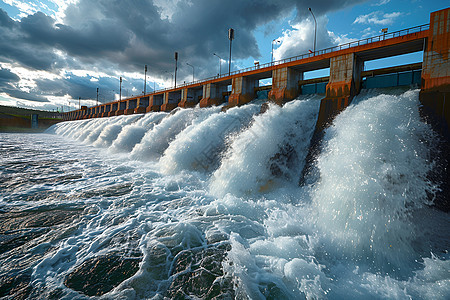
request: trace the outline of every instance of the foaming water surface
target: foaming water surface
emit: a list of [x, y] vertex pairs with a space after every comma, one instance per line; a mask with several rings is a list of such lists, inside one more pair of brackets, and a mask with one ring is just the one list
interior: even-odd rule
[[222, 112], [221, 107], [180, 109], [170, 113], [157, 113], [65, 122], [55, 125], [44, 134], [0, 134], [1, 183], [0, 210], [0, 297], [40, 299], [51, 298], [63, 299], [99, 297], [103, 299], [223, 298], [252, 299], [450, 299], [450, 266], [448, 260], [450, 221], [448, 214], [431, 207], [433, 195], [439, 188], [439, 182], [433, 182], [428, 175], [436, 164], [432, 150], [439, 138], [418, 115], [418, 90], [374, 90], [357, 96], [349, 107], [338, 116], [326, 131], [320, 155], [313, 161], [319, 175], [304, 186], [298, 186], [319, 110], [320, 96], [303, 96], [280, 107], [272, 105], [266, 113], [259, 114], [261, 102], [255, 101], [247, 105]]

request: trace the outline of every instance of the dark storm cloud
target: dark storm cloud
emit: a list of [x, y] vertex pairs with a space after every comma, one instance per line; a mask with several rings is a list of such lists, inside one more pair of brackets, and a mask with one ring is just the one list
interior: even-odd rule
[[[66, 10], [63, 24], [58, 24], [55, 19], [41, 12], [22, 18], [20, 22], [13, 20], [0, 8], [0, 62], [16, 63], [30, 69], [43, 70], [59, 73], [61, 69], [70, 70], [80, 69], [101, 71], [115, 76], [122, 72], [141, 72], [144, 64], [149, 66], [149, 75], [162, 77], [166, 75], [166, 71], [173, 72], [174, 59], [172, 54], [178, 50], [180, 59], [179, 79], [186, 79], [193, 71], [184, 63], [188, 62], [196, 66], [196, 78], [213, 75], [211, 69], [216, 69], [217, 58], [212, 55], [214, 51], [227, 60], [229, 43], [226, 30], [231, 27], [237, 31], [233, 43], [233, 59], [242, 59], [261, 56], [253, 32], [258, 27], [271, 21], [283, 19], [296, 8], [298, 21], [310, 15], [307, 7], [311, 6], [317, 16], [358, 3], [365, 0], [332, 0], [311, 2], [310, 0], [280, 0], [247, 1], [235, 0], [221, 1], [201, 0], [179, 1], [172, 7], [167, 6], [169, 2], [160, 1], [168, 7], [162, 9], [151, 1], [139, 0], [132, 1], [104, 0], [95, 1], [81, 0], [77, 3], [69, 5]], [[54, 95], [68, 94], [77, 98], [83, 89], [94, 89], [98, 82], [76, 82], [73, 76], [53, 85], [47, 80], [41, 80], [38, 85], [42, 90], [42, 94], [53, 91]], [[164, 16], [166, 10], [172, 15], [168, 18]], [[56, 49], [65, 54], [58, 56]]]
[[[79, 97], [82, 99], [96, 99], [97, 87], [99, 90], [99, 103], [105, 103], [113, 101], [115, 94], [119, 94], [119, 81], [117, 78], [107, 77], [102, 77], [93, 81], [91, 76], [77, 76], [73, 74], [68, 74], [69, 76], [61, 80], [39, 79], [35, 80], [37, 85], [37, 90], [44, 94], [50, 94], [56, 96], [64, 96], [69, 95], [71, 99], [78, 99]], [[142, 93], [143, 85], [143, 80], [133, 79], [124, 79], [122, 85], [122, 96], [127, 97], [140, 94]], [[141, 88], [133, 92], [132, 87], [139, 87]], [[151, 88], [147, 87], [147, 91], [151, 91]]]
[[18, 76], [10, 71], [11, 70], [7, 69], [0, 68], [0, 87], [5, 87], [12, 86], [10, 85], [17, 82], [20, 80], [19, 76]]
[[8, 69], [0, 68], [0, 92], [5, 93], [11, 97], [16, 98], [23, 99], [31, 101], [44, 102], [50, 102], [46, 98], [41, 96], [34, 93], [25, 92], [17, 88], [15, 84], [19, 82], [20, 78], [15, 74]]
[[30, 101], [41, 102], [50, 102], [49, 100], [42, 96], [37, 93], [27, 92], [18, 89], [12, 88], [5, 88], [1, 91], [7, 94], [11, 97]]

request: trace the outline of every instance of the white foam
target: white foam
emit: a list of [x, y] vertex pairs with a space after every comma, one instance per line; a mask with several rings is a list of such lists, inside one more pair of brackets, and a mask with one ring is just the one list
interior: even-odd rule
[[[211, 182], [210, 189], [214, 195], [221, 197], [228, 193], [243, 195], [269, 189], [276, 184], [277, 178], [273, 174], [274, 167], [292, 182], [297, 182], [301, 171], [313, 131], [317, 117], [319, 105], [318, 97], [314, 97], [310, 100], [298, 100], [287, 103], [282, 107], [271, 105], [269, 110], [263, 114], [255, 116], [250, 126], [236, 137], [232, 139], [218, 170], [214, 172]], [[277, 155], [285, 149], [288, 144], [290, 150], [296, 149], [291, 161], [286, 161], [286, 156]], [[296, 162], [295, 166], [291, 165], [292, 160]]]
[[[340, 114], [325, 135], [323, 148], [316, 162], [319, 172], [318, 180], [303, 188], [297, 185], [317, 116], [320, 97], [305, 96], [282, 107], [273, 106], [264, 114], [252, 116], [256, 110], [251, 106], [245, 106], [222, 112], [217, 107], [209, 110], [187, 109], [168, 114], [159, 122], [150, 113], [128, 124], [122, 122], [123, 117], [58, 123], [52, 130], [58, 134], [84, 141], [90, 140], [85, 132], [103, 127], [95, 142], [103, 140], [112, 145], [110, 150], [128, 152], [135, 143], [131, 158], [74, 143], [55, 141], [46, 138], [38, 145], [62, 145], [52, 154], [43, 155], [45, 160], [76, 159], [65, 171], [76, 169], [83, 177], [72, 182], [53, 186], [69, 196], [63, 200], [48, 198], [41, 200], [38, 204], [84, 203], [87, 213], [74, 223], [74, 231], [64, 231], [52, 244], [55, 248], [44, 253], [45, 244], [33, 251], [46, 254], [34, 269], [32, 278], [35, 294], [45, 298], [56, 289], [66, 298], [80, 297], [78, 293], [65, 286], [64, 281], [67, 275], [89, 258], [118, 250], [124, 253], [138, 249], [143, 255], [139, 271], [103, 297], [108, 298], [162, 298], [176, 277], [171, 272], [174, 265], [173, 246], [182, 251], [214, 246], [215, 241], [232, 246], [223, 265], [225, 276], [232, 276], [237, 298], [271, 299], [450, 299], [450, 284], [448, 255], [450, 224], [448, 214], [428, 208], [427, 194], [435, 188], [425, 175], [433, 166], [429, 153], [434, 137], [429, 127], [421, 122], [418, 112], [418, 91], [381, 93], [376, 90], [358, 96], [350, 107]], [[210, 157], [222, 163], [217, 170], [208, 166], [203, 171], [192, 164], [201, 158], [205, 143], [210, 143], [220, 149]], [[107, 196], [107, 191], [123, 184], [130, 184], [129, 193]], [[239, 126], [231, 130], [222, 130], [234, 116], [239, 119]], [[2, 198], [2, 205], [13, 205], [14, 193]], [[33, 186], [22, 192], [39, 191], [46, 186], [29, 183]], [[294, 158], [286, 160], [287, 149], [295, 150]], [[30, 201], [16, 201], [14, 205], [35, 205]], [[94, 195], [82, 197], [86, 191]], [[109, 136], [108, 130], [118, 129]]]
[[387, 95], [379, 95], [349, 107], [335, 119], [332, 127], [328, 129], [325, 137], [326, 145], [317, 161], [320, 172], [320, 179], [316, 186], [312, 196], [317, 213], [314, 217], [318, 226], [324, 231], [325, 235], [343, 256], [372, 261], [377, 269], [394, 271], [418, 257], [413, 245], [418, 240], [417, 229], [410, 219], [412, 212], [428, 203], [428, 193], [433, 192], [434, 186], [427, 178], [427, 174], [433, 166], [429, 159], [429, 150], [424, 142], [432, 135], [430, 127], [421, 122], [418, 110], [418, 91], [409, 91], [399, 96]]
[[215, 112], [219, 111], [220, 107], [214, 107], [210, 108], [202, 109], [197, 108], [193, 109], [179, 109], [173, 112], [165, 118], [158, 124], [145, 134], [140, 143], [136, 144], [129, 156], [133, 159], [141, 160], [145, 161], [157, 158], [163, 154], [165, 150], [174, 139], [176, 135], [183, 131], [188, 126], [193, 123], [202, 121], [206, 117]]
[[226, 137], [230, 134], [239, 130], [249, 122], [253, 114], [259, 112], [261, 106], [254, 104], [251, 104], [240, 107], [236, 107], [223, 112], [212, 114], [203, 121], [191, 125], [184, 130], [175, 139], [166, 150], [160, 160], [161, 171], [166, 174], [173, 174], [185, 169], [192, 170], [207, 171], [214, 170], [220, 161], [220, 153], [224, 150]]

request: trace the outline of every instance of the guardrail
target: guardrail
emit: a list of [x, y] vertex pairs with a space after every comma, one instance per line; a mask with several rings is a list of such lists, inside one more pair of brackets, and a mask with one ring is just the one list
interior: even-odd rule
[[291, 57], [261, 65], [246, 68], [223, 74], [199, 80], [181, 84], [176, 86], [157, 90], [150, 94], [159, 93], [176, 88], [180, 88], [213, 80], [227, 77], [255, 70], [262, 69], [290, 62], [334, 52], [359, 46], [403, 36], [413, 33], [421, 32], [429, 29], [429, 24], [426, 24], [417, 26], [372, 37], [339, 45], [296, 56]]

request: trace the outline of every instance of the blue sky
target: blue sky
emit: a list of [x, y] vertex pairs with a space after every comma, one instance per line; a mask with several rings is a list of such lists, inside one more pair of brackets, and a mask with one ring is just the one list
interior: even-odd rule
[[[313, 48], [314, 25], [308, 6], [312, 8], [318, 24], [316, 50], [380, 34], [381, 28], [387, 28], [390, 32], [428, 23], [431, 12], [448, 7], [448, 1], [426, 0], [403, 1], [399, 0], [324, 0], [311, 2], [306, 0], [215, 1], [207, 0], [138, 0], [132, 1], [106, 0], [46, 0], [34, 1], [4, 0], [0, 3], [0, 104], [51, 110], [63, 106], [64, 110], [77, 108], [79, 96], [84, 105], [95, 105], [96, 87], [100, 90], [99, 100], [106, 103], [118, 98], [119, 77], [123, 77], [123, 97], [141, 94], [143, 89], [144, 65], [148, 64], [147, 91], [170, 86], [174, 70], [173, 52], [179, 52], [177, 83], [192, 81], [192, 69], [187, 63], [194, 66], [196, 80], [216, 75], [219, 70], [219, 60], [213, 53], [222, 57], [222, 72], [227, 71], [228, 49], [227, 29], [231, 27], [235, 29], [236, 38], [233, 42], [232, 69], [250, 67], [258, 60], [261, 64], [270, 62], [272, 41], [279, 40], [274, 45], [274, 60], [306, 53]], [[422, 60], [422, 53], [416, 53], [400, 58], [394, 58], [366, 63], [366, 69], [417, 62]], [[308, 76], [323, 76], [325, 71]]]

